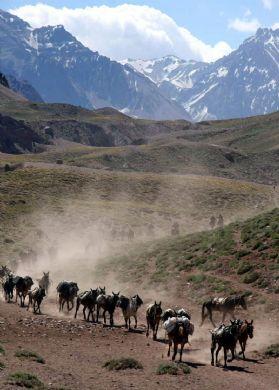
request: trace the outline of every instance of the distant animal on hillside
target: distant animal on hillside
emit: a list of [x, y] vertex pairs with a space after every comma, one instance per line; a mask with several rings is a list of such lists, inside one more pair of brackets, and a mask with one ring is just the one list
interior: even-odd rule
[[[57, 287], [57, 291], [59, 296], [59, 311], [62, 311], [64, 307], [65, 301], [67, 304], [67, 308], [68, 312], [72, 310], [74, 306], [74, 300], [79, 290], [77, 283], [72, 281], [63, 281], [59, 283]], [[70, 304], [71, 302], [71, 306], [70, 308]]]
[[179, 223], [178, 222], [174, 222], [171, 229], [171, 235], [174, 236], [179, 235], [180, 231]]
[[238, 339], [241, 349], [240, 355], [242, 353], [244, 361], [246, 359], [245, 356], [246, 342], [247, 344], [248, 337], [252, 339], [253, 337], [254, 326], [253, 325], [253, 320], [250, 322], [249, 323], [246, 319], [245, 321], [241, 323], [240, 330], [239, 329]]
[[223, 347], [224, 353], [224, 367], [227, 367], [227, 353], [229, 349], [232, 355], [231, 362], [235, 357], [235, 351], [236, 345], [239, 335], [241, 324], [242, 323], [238, 320], [231, 321], [231, 325], [226, 326], [223, 324], [218, 328], [211, 331], [212, 335], [211, 352], [211, 365], [214, 366], [214, 353], [217, 345], [218, 346], [216, 351], [215, 360], [215, 364], [218, 365], [218, 356], [219, 352]]
[[43, 272], [43, 274], [42, 278], [38, 279], [37, 280], [39, 287], [40, 287], [45, 290], [45, 293], [48, 294], [48, 292], [51, 282], [49, 275], [49, 272]]
[[3, 284], [3, 288], [4, 292], [5, 301], [9, 303], [13, 298], [13, 293], [15, 285], [13, 276], [11, 275], [10, 274]]
[[146, 337], [150, 336], [149, 335], [149, 329], [151, 329], [153, 333], [153, 340], [157, 340], [157, 334], [162, 314], [161, 301], [158, 304], [155, 300], [154, 304], [149, 305], [146, 312], [147, 329], [146, 333]]
[[211, 229], [215, 229], [214, 228], [216, 224], [216, 220], [215, 216], [211, 216], [209, 224]]
[[30, 290], [28, 293], [29, 300], [27, 308], [28, 311], [31, 305], [33, 306], [33, 312], [34, 314], [38, 313], [41, 314], [41, 310], [40, 307], [43, 300], [46, 295], [45, 289], [40, 287], [38, 287], [33, 290]]
[[223, 317], [222, 322], [224, 322], [227, 314], [230, 314], [232, 318], [235, 318], [234, 311], [237, 306], [241, 306], [245, 310], [247, 310], [247, 305], [245, 299], [245, 295], [244, 294], [240, 295], [235, 295], [224, 298], [214, 298], [207, 301], [203, 303], [202, 308], [202, 316], [201, 327], [203, 324], [205, 319], [209, 316], [209, 318], [214, 327], [215, 327], [212, 316], [213, 311], [217, 311], [223, 313]]
[[27, 295], [33, 284], [34, 284], [32, 279], [30, 276], [20, 277], [19, 278], [18, 276], [14, 278], [15, 287], [16, 291], [16, 303], [19, 296], [20, 300], [20, 306], [23, 307], [24, 307], [25, 299]]
[[133, 327], [137, 328], [137, 311], [139, 308], [143, 303], [142, 299], [140, 298], [138, 294], [130, 298], [130, 299], [122, 295], [120, 296], [118, 301], [117, 303], [117, 307], [121, 307], [123, 315], [125, 322], [125, 327], [129, 329], [130, 329], [131, 323], [131, 317], [134, 317], [135, 321], [135, 326]]
[[116, 293], [112, 292], [112, 295], [108, 295], [102, 294], [97, 297], [97, 302], [96, 300], [97, 306], [97, 323], [99, 319], [100, 310], [102, 307], [103, 311], [103, 318], [105, 325], [106, 323], [106, 312], [108, 312], [110, 316], [110, 325], [113, 326], [114, 324], [114, 319], [113, 317], [117, 302], [118, 302], [120, 292]]
[[164, 327], [166, 331], [168, 337], [168, 341], [169, 347], [167, 356], [170, 357], [170, 350], [173, 342], [173, 351], [172, 360], [174, 361], [176, 357], [179, 345], [181, 346], [180, 351], [180, 357], [179, 361], [182, 362], [182, 357], [183, 351], [185, 344], [189, 342], [189, 335], [192, 335], [194, 331], [194, 326], [187, 317], [183, 316], [184, 317], [171, 317], [166, 321], [164, 323]]
[[[80, 305], [83, 305], [83, 312], [84, 320], [88, 321], [89, 323], [90, 318], [90, 314], [93, 322], [95, 322], [94, 315], [94, 311], [96, 303], [97, 298], [99, 294], [98, 293], [98, 289], [93, 290], [93, 289], [88, 290], [90, 291], [86, 291], [81, 293], [77, 296], [76, 305], [76, 309], [74, 318], [75, 318], [77, 317], [77, 313], [79, 309]], [[88, 310], [88, 314], [86, 318], [86, 309]]]

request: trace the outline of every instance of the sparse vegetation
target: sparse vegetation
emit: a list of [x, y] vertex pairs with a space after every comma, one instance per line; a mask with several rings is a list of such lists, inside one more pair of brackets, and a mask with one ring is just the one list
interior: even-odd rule
[[279, 343], [275, 343], [277, 344], [273, 344], [268, 347], [265, 352], [265, 356], [267, 357], [271, 357], [278, 358], [279, 356]]
[[176, 364], [172, 363], [161, 363], [157, 369], [156, 373], [159, 375], [167, 375], [165, 374], [172, 375], [177, 375], [178, 373], [178, 366]]
[[130, 369], [143, 369], [143, 368], [142, 364], [135, 359], [133, 358], [119, 358], [117, 359], [113, 359], [108, 361], [104, 363], [103, 367], [107, 368], [109, 370], [114, 370], [116, 371]]
[[4, 347], [0, 344], [0, 355], [5, 355], [5, 351]]
[[1, 361], [0, 362], [0, 371], [1, 371], [6, 367], [4, 363]]
[[179, 372], [180, 371], [184, 373], [186, 375], [190, 374], [191, 370], [189, 366], [185, 363], [182, 362], [177, 364], [173, 363], [161, 363], [158, 367], [156, 371], [157, 374], [160, 375], [167, 375], [165, 374], [172, 375], [177, 375]]
[[8, 384], [15, 385], [21, 387], [29, 388], [31, 389], [42, 390], [46, 389], [46, 388], [42, 381], [35, 375], [29, 373], [21, 372], [16, 372], [14, 373], [9, 375], [8, 380]]
[[22, 349], [23, 350], [20, 350], [16, 351], [15, 356], [22, 359], [26, 359], [30, 360], [35, 361], [38, 363], [45, 364], [45, 360], [38, 354], [35, 352], [30, 351]]

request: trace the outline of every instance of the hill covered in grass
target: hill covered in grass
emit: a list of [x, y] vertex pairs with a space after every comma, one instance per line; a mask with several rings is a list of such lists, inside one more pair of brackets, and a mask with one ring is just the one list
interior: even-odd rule
[[244, 292], [248, 294], [260, 295], [264, 293], [270, 295], [279, 293], [279, 259], [278, 255], [279, 241], [279, 208], [244, 221], [230, 224], [223, 229], [167, 238], [149, 243], [143, 246], [132, 249], [127, 254], [102, 261], [99, 266], [99, 273], [112, 268], [113, 264], [117, 264], [117, 277], [125, 284], [133, 277], [135, 282], [143, 285], [143, 288], [161, 288], [180, 291], [186, 292], [190, 298], [194, 298], [198, 301], [209, 295], [223, 296], [228, 294]]

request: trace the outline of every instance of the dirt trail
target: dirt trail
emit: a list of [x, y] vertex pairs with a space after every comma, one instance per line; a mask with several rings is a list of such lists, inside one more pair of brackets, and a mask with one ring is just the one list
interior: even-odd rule
[[[267, 331], [269, 325], [277, 324], [271, 321], [268, 326], [256, 321], [256, 330], [254, 339], [249, 341], [247, 352], [248, 361], [238, 360], [230, 364], [229, 370], [210, 366], [210, 355], [209, 351], [210, 341], [208, 330], [211, 324], [206, 324], [202, 329], [198, 327], [198, 313], [194, 313], [195, 334], [184, 356], [184, 361], [188, 363], [191, 368], [191, 375], [162, 376], [156, 375], [156, 369], [160, 363], [169, 361], [166, 355], [167, 348], [163, 341], [155, 342], [146, 339], [144, 332], [144, 309], [141, 309], [138, 332], [127, 332], [122, 326], [123, 320], [120, 314], [116, 315], [116, 327], [112, 328], [99, 325], [87, 324], [81, 320], [73, 320], [72, 315], [60, 317], [48, 315], [35, 316], [13, 303], [9, 304], [0, 301], [0, 336], [1, 344], [5, 350], [5, 354], [0, 359], [7, 366], [0, 373], [0, 389], [14, 389], [15, 387], [7, 384], [7, 376], [16, 371], [23, 371], [36, 374], [50, 389], [59, 388], [82, 390], [91, 389], [180, 389], [185, 386], [195, 389], [231, 389], [236, 387], [240, 389], [278, 389], [277, 381], [278, 367], [275, 359], [261, 360], [260, 355], [251, 352], [258, 347], [258, 342]], [[143, 364], [143, 370], [127, 370], [123, 372], [111, 372], [102, 367], [107, 360], [120, 357], [134, 357]], [[13, 355], [21, 348], [37, 352], [45, 359], [46, 365], [19, 359]], [[53, 301], [43, 306], [43, 310], [54, 313], [57, 309]], [[277, 337], [277, 330], [270, 328], [273, 333]], [[162, 330], [159, 335], [164, 336]]]

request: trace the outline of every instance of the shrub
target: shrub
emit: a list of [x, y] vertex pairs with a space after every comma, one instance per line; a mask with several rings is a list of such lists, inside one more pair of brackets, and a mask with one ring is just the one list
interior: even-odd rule
[[163, 375], [167, 374], [172, 375], [177, 375], [178, 373], [178, 366], [173, 363], [161, 363], [157, 369], [156, 372], [158, 375]]
[[17, 357], [23, 359], [27, 359], [35, 361], [42, 364], [45, 364], [45, 361], [41, 356], [34, 352], [25, 350], [20, 350], [15, 353], [16, 358]]
[[0, 355], [5, 355], [5, 350], [2, 346], [1, 344], [0, 346]]
[[250, 264], [246, 263], [242, 263], [239, 267], [237, 271], [237, 274], [240, 275], [244, 274], [252, 270], [253, 266]]
[[203, 282], [206, 278], [207, 277], [203, 274], [194, 274], [196, 275], [192, 275], [188, 277], [188, 281], [191, 282], [195, 283], [199, 283]]
[[236, 257], [238, 260], [243, 257], [248, 255], [252, 252], [245, 250], [241, 250], [236, 253]]
[[14, 374], [10, 374], [8, 378], [8, 383], [12, 385], [16, 385], [16, 386], [34, 389], [44, 389], [45, 387], [44, 385], [35, 375], [23, 372], [15, 372]]
[[104, 367], [110, 370], [114, 370], [119, 371], [117, 370], [136, 369], [143, 369], [143, 367], [141, 363], [136, 360], [132, 358], [120, 358], [118, 359], [113, 359], [106, 362], [103, 366]]
[[5, 368], [5, 364], [4, 363], [0, 361], [0, 371], [1, 371]]
[[269, 357], [273, 357], [278, 358], [279, 356], [279, 343], [275, 343], [277, 344], [273, 344], [268, 347], [265, 352], [265, 356]]
[[252, 272], [247, 274], [246, 274], [243, 279], [243, 283], [249, 284], [253, 283], [259, 278], [259, 274], [256, 272]]
[[183, 372], [183, 373], [187, 375], [190, 374], [191, 370], [189, 366], [185, 363], [179, 363], [179, 367]]

